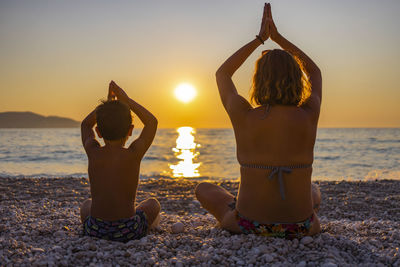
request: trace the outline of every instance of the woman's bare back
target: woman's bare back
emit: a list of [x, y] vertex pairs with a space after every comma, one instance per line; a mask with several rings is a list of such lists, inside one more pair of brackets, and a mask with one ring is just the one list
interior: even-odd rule
[[[282, 166], [311, 165], [313, 161], [313, 151], [316, 134], [316, 124], [309, 115], [307, 110], [299, 107], [287, 106], [272, 106], [266, 115], [267, 107], [261, 107], [249, 110], [245, 119], [237, 122], [233, 121], [237, 145], [237, 157], [240, 164], [245, 166], [249, 165], [268, 166], [272, 167]], [[300, 221], [309, 217], [312, 213], [311, 188], [310, 188], [312, 168], [293, 168], [290, 173], [282, 173], [285, 195], [285, 200], [281, 196], [278, 174], [269, 178], [272, 170], [268, 169], [245, 167], [241, 166], [241, 183], [238, 196], [237, 208], [240, 213], [249, 218], [262, 222], [291, 222]]]

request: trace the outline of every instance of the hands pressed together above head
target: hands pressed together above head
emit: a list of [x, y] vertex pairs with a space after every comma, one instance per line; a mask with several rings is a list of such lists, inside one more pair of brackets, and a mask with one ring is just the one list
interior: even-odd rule
[[276, 40], [276, 38], [279, 34], [276, 27], [275, 23], [274, 23], [271, 11], [271, 7], [270, 3], [265, 3], [264, 8], [263, 14], [260, 31], [258, 35], [258, 37], [262, 39], [261, 40], [265, 41], [269, 38], [273, 39], [271, 40]]
[[112, 80], [109, 84], [109, 88], [107, 100], [115, 100], [117, 99], [125, 103], [128, 103], [129, 98], [125, 91], [120, 87]]

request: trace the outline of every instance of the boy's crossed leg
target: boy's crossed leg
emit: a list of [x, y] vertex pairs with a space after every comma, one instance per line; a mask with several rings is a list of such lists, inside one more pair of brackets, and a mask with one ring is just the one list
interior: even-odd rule
[[[147, 220], [148, 225], [150, 229], [157, 226], [160, 220], [159, 215], [161, 208], [160, 204], [156, 198], [150, 198], [141, 202], [136, 206], [136, 210], [141, 210], [146, 214]], [[92, 201], [91, 199], [86, 199], [81, 205], [80, 210], [80, 215], [82, 224], [90, 214], [91, 205]]]
[[155, 198], [150, 198], [141, 202], [136, 206], [136, 210], [142, 210], [146, 214], [148, 222], [149, 229], [151, 229], [157, 227], [159, 223], [160, 219], [160, 215], [159, 215], [161, 208], [159, 201]]

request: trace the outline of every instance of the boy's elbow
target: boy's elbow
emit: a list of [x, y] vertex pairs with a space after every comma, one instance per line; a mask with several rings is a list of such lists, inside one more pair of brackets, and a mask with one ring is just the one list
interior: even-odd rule
[[81, 123], [81, 129], [86, 128], [87, 127], [87, 123], [86, 120], [83, 120]]
[[85, 128], [90, 129], [95, 125], [93, 124], [92, 126], [92, 122], [86, 118], [81, 122], [81, 129], [87, 129]]

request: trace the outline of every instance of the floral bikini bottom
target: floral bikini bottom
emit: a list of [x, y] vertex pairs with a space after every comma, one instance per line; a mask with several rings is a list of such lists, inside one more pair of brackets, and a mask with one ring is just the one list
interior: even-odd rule
[[[254, 234], [264, 236], [273, 237], [277, 237], [289, 239], [301, 238], [307, 235], [313, 224], [314, 220], [314, 213], [308, 218], [305, 221], [293, 223], [276, 223], [262, 224], [256, 221], [248, 219], [243, 216], [237, 211], [238, 224], [243, 234]], [[231, 208], [235, 209], [236, 203], [236, 197], [235, 202], [228, 206], [232, 207]]]

